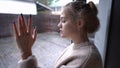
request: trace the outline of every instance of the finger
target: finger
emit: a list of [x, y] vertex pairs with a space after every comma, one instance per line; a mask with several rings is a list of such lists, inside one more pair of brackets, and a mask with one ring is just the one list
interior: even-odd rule
[[33, 33], [33, 41], [35, 41], [37, 36], [37, 31], [35, 26]]
[[23, 35], [24, 31], [21, 19], [20, 18], [19, 16], [18, 20], [19, 18], [19, 25], [20, 35]]
[[23, 27], [24, 31], [27, 32], [27, 30], [24, 17], [22, 13], [21, 15], [21, 19], [20, 17]]
[[30, 15], [28, 26], [28, 31], [31, 35], [32, 33], [32, 16]]
[[15, 22], [13, 24], [13, 28], [15, 32], [16, 37], [20, 36], [19, 35]]

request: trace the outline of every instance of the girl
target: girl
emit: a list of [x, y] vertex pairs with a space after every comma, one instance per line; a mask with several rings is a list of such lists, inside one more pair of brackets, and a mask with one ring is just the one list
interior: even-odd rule
[[[60, 16], [60, 21], [58, 25], [59, 29], [60, 29], [60, 33], [61, 37], [66, 38], [68, 38], [72, 40], [73, 42], [71, 45], [66, 48], [62, 54], [58, 59], [54, 68], [102, 68], [102, 64], [101, 57], [97, 49], [93, 43], [89, 40], [87, 35], [90, 33], [93, 33], [97, 31], [99, 27], [99, 21], [97, 17], [97, 13], [98, 13], [97, 9], [93, 2], [86, 3], [79, 1], [74, 1], [76, 2], [71, 2], [64, 6], [62, 12]], [[21, 16], [19, 19], [19, 33], [15, 23], [14, 25], [14, 29], [16, 34], [16, 38], [18, 46], [21, 51], [21, 55], [22, 59], [19, 63], [20, 64], [20, 68], [37, 68], [37, 61], [35, 56], [33, 55], [31, 50], [34, 42], [35, 42], [37, 34], [36, 29], [36, 27], [32, 33], [32, 20], [30, 15], [30, 18], [28, 27], [26, 27], [24, 19], [22, 15]]]

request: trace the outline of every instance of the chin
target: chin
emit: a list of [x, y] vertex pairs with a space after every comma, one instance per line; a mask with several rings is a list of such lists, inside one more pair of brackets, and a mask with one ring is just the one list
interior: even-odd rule
[[68, 37], [63, 34], [61, 34], [59, 35], [63, 38], [67, 38]]
[[67, 38], [65, 36], [61, 36], [63, 38]]
[[64, 38], [64, 35], [60, 34], [61, 37]]

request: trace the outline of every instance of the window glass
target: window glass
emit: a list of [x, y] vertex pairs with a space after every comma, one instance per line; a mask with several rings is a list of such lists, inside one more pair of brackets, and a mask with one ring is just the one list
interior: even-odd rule
[[[60, 54], [71, 42], [69, 39], [65, 39], [60, 37], [59, 28], [57, 26], [59, 22], [60, 16], [60, 12], [62, 7], [69, 2], [73, 1], [71, 0], [36, 0], [37, 14], [38, 15], [32, 15], [33, 24], [33, 28], [35, 25], [37, 28], [37, 37], [36, 42], [35, 42], [32, 50], [34, 55], [37, 57], [39, 66], [41, 66], [41, 68], [53, 68], [54, 64], [57, 59], [57, 58]], [[19, 20], [17, 19], [19, 15], [20, 14], [11, 14], [3, 13], [5, 14], [0, 13], [0, 68], [18, 68], [18, 63], [17, 63], [21, 58], [20, 50], [18, 49], [15, 37], [14, 31], [12, 26], [14, 21], [15, 21]], [[24, 18], [25, 18], [27, 23], [29, 17], [28, 13], [27, 16], [25, 13]], [[94, 0], [92, 1], [96, 3], [97, 6], [99, 2], [98, 0]], [[89, 38], [94, 39], [94, 34], [89, 36], [91, 37]], [[30, 9], [26, 10], [24, 11], [30, 11], [28, 10]], [[16, 10], [16, 8], [12, 9], [15, 10]], [[91, 0], [87, 0], [87, 2], [89, 1]]]
[[[57, 26], [59, 22], [60, 17], [59, 14], [61, 10], [61, 7], [67, 3], [71, 1], [72, 0], [37, 0], [36, 3], [37, 11], [37, 15], [32, 15], [33, 29], [35, 25], [37, 28], [37, 38], [32, 49], [33, 53], [37, 57], [39, 66], [41, 66], [41, 68], [53, 68], [54, 64], [57, 59], [57, 58], [63, 50], [65, 48], [70, 44], [70, 40], [61, 38], [59, 32], [59, 30]], [[13, 14], [3, 13], [5, 14], [0, 13], [0, 68], [18, 68], [18, 62], [21, 58], [21, 56], [19, 48], [18, 49], [17, 45], [13, 28], [13, 24], [15, 20], [16, 25], [18, 20], [17, 18], [19, 17], [19, 14]], [[24, 14], [25, 21], [27, 22], [29, 17], [29, 14]], [[24, 10], [29, 12], [29, 9], [26, 10]], [[14, 10], [16, 9], [15, 7]]]

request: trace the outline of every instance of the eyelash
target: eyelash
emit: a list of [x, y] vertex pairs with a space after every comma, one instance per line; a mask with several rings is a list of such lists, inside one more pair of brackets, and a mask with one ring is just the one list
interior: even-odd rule
[[67, 22], [65, 20], [61, 20], [62, 24], [63, 23]]

